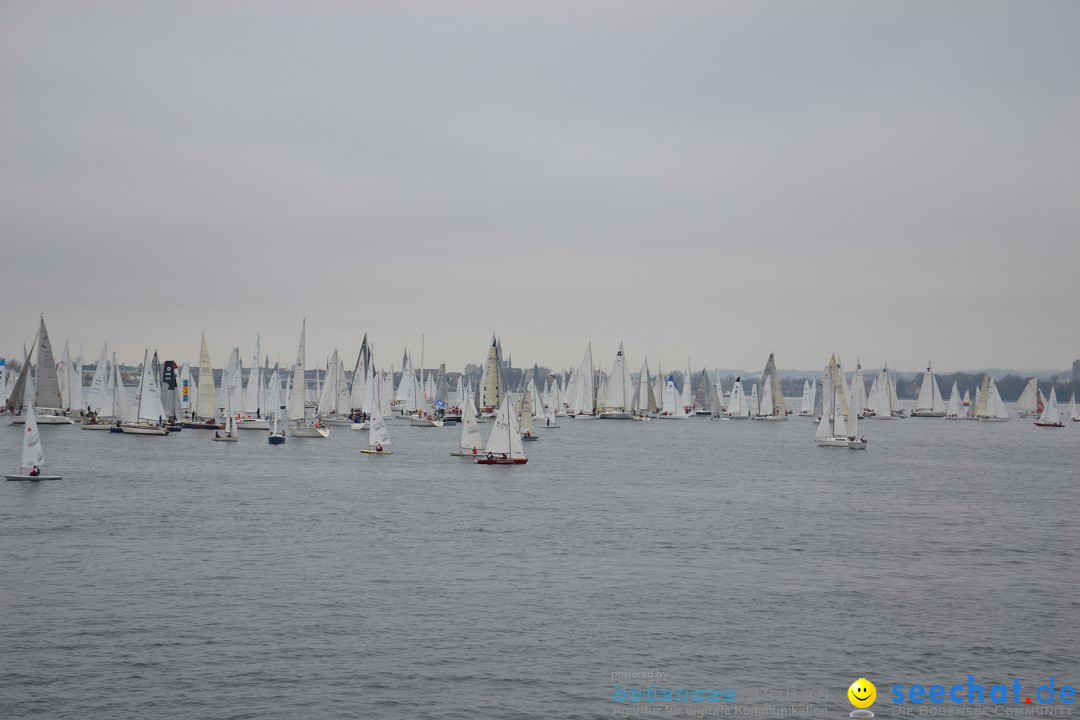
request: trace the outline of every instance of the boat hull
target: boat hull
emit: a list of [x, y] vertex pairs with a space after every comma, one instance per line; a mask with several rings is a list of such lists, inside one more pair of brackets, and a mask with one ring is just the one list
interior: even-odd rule
[[602, 412], [598, 417], [601, 419], [628, 420], [634, 419], [634, 416], [632, 412], [616, 411], [611, 411], [609, 412]]
[[480, 456], [479, 451], [475, 452], [471, 450], [461, 450], [459, 451], [451, 452], [450, 455], [456, 457], [469, 457], [476, 458]]
[[379, 455], [385, 455], [394, 454], [393, 450], [387, 450], [361, 449], [360, 452], [364, 454]]
[[444, 423], [442, 420], [433, 420], [425, 419], [409, 418], [410, 425], [416, 427], [442, 427]]
[[132, 425], [125, 424], [121, 426], [121, 431], [125, 434], [153, 436], [167, 436], [169, 431], [165, 428], [151, 425], [132, 424]]
[[282, 435], [271, 435], [268, 439], [268, 443], [272, 445], [279, 445], [285, 443], [285, 437]]
[[326, 438], [329, 434], [329, 430], [321, 427], [303, 427], [299, 428], [292, 428], [289, 430], [289, 434], [294, 437], [303, 438]]
[[[57, 425], [74, 424], [73, 419], [60, 415], [45, 414], [36, 416], [38, 425]], [[11, 424], [25, 424], [25, 416], [17, 415], [13, 415], [11, 418]]]
[[863, 449], [864, 451], [867, 447], [867, 441], [863, 440], [849, 440], [846, 446], [850, 449], [857, 450]]
[[84, 430], [100, 430], [109, 431], [116, 425], [112, 423], [80, 423], [80, 428]]
[[215, 436], [212, 440], [219, 442], [237, 442], [239, 438], [235, 436], [225, 435], [227, 436]]
[[528, 458], [490, 458], [482, 457], [475, 460], [476, 464], [487, 465], [520, 465], [528, 463]]
[[246, 419], [244, 420], [239, 420], [235, 423], [238, 429], [251, 430], [270, 430], [270, 424], [268, 419]]
[[909, 417], [932, 418], [941, 418], [945, 417], [945, 412], [921, 411], [912, 411]]
[[826, 438], [815, 439], [815, 441], [818, 446], [829, 447], [849, 447], [849, 439], [846, 437], [828, 437]]
[[24, 475], [5, 475], [6, 480], [11, 481], [33, 481], [56, 480], [62, 479], [62, 476], [41, 474], [36, 476]]
[[211, 423], [207, 422], [203, 423], [197, 422], [181, 422], [181, 427], [185, 429], [196, 429], [217, 430], [224, 429], [224, 424]]
[[1064, 426], [1062, 422], [1052, 423], [1047, 423], [1035, 422], [1034, 425], [1041, 427], [1062, 427]]

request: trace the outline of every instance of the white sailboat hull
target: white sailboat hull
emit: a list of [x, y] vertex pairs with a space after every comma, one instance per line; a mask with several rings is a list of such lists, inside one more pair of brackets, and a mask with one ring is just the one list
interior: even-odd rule
[[226, 435], [224, 436], [215, 436], [212, 440], [219, 442], [237, 442], [239, 438], [236, 436]]
[[827, 447], [848, 447], [849, 441], [848, 437], [844, 436], [845, 437], [837, 437], [815, 438], [816, 445]]
[[327, 428], [317, 427], [299, 427], [295, 428], [290, 428], [289, 433], [291, 436], [301, 438], [325, 438], [329, 436], [329, 431]]
[[608, 419], [629, 420], [634, 419], [633, 413], [622, 411], [608, 411], [600, 413], [598, 417], [601, 419]]
[[[37, 421], [38, 425], [52, 425], [75, 424], [72, 419], [62, 415], [44, 414], [37, 416]], [[11, 418], [11, 424], [26, 424], [25, 416], [21, 415], [13, 415]]]
[[115, 427], [115, 423], [109, 423], [103, 422], [93, 423], [85, 422], [79, 425], [82, 430], [101, 430], [108, 431]]
[[787, 420], [787, 416], [771, 415], [767, 415], [765, 416], [755, 416], [751, 419], [755, 420], [768, 421], [778, 421]]
[[236, 427], [240, 429], [270, 430], [270, 424], [269, 420], [264, 418], [265, 419], [242, 419], [236, 421]]
[[436, 420], [410, 417], [409, 420], [411, 426], [418, 427], [442, 427], [444, 423], [442, 420]]
[[147, 424], [122, 424], [121, 429], [124, 434], [159, 436], [164, 436], [168, 435], [168, 429], [159, 426]]
[[62, 476], [41, 474], [36, 476], [24, 475], [5, 475], [6, 480], [13, 481], [33, 481], [54, 480], [58, 480], [62, 479]]

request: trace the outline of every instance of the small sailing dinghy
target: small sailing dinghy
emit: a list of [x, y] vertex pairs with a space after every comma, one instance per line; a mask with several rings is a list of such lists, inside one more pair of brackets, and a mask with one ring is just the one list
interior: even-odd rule
[[522, 399], [519, 422], [519, 433], [523, 441], [535, 441], [540, 438], [534, 433], [534, 423], [531, 392], [526, 391]]
[[1040, 427], [1063, 427], [1063, 423], [1061, 420], [1056, 393], [1056, 389], [1052, 387], [1049, 399], [1045, 404], [1042, 413], [1034, 424]]
[[476, 460], [476, 464], [489, 465], [510, 465], [525, 464], [528, 460], [524, 455], [522, 442], [517, 426], [515, 415], [510, 408], [509, 397], [503, 399], [496, 416], [494, 425], [485, 448], [485, 455]]
[[34, 407], [31, 403], [25, 408], [25, 432], [23, 432], [23, 446], [20, 473], [16, 475], [4, 475], [8, 481], [27, 481], [60, 480], [62, 476], [44, 474], [44, 456]]
[[360, 453], [382, 455], [393, 454], [394, 451], [388, 448], [392, 443], [387, 427], [378, 408], [373, 406], [369, 426], [369, 447], [366, 449], [361, 449]]
[[471, 395], [467, 400], [466, 408], [461, 421], [462, 429], [459, 444], [459, 449], [450, 453], [451, 456], [466, 457], [476, 457], [484, 445], [476, 419], [477, 412]]
[[1076, 422], [1080, 422], [1080, 414], [1078, 411], [1075, 399], [1075, 393], [1073, 393], [1070, 399], [1068, 410], [1069, 415], [1072, 421]]

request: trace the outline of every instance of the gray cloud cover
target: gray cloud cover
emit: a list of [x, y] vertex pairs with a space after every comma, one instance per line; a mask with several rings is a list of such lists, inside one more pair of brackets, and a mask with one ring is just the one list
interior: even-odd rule
[[428, 361], [479, 362], [493, 329], [519, 364], [576, 365], [588, 340], [604, 366], [622, 339], [633, 365], [647, 353], [654, 364], [759, 368], [773, 349], [782, 367], [820, 367], [831, 352], [915, 370], [932, 357], [939, 368], [1065, 367], [1080, 348], [1075, 332], [1080, 182], [1079, 4], [1068, 2], [616, 2], [276, 3], [10, 2], [0, 6], [0, 204], [6, 286], [0, 350], [13, 355], [32, 337], [42, 310], [55, 340], [71, 339], [92, 360], [104, 339], [134, 362], [148, 345], [179, 359], [195, 360], [202, 329], [219, 364], [233, 344], [249, 355], [257, 332], [271, 358], [291, 359], [302, 315], [308, 315], [311, 366], [337, 347], [352, 356], [367, 330], [384, 365], [426, 336]]

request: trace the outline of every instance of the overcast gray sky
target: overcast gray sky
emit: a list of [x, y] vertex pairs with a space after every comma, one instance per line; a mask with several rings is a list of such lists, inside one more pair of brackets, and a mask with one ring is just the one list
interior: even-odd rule
[[258, 333], [271, 360], [293, 358], [302, 315], [308, 318], [309, 367], [338, 347], [351, 363], [366, 330], [384, 367], [426, 336], [427, 362], [480, 363], [493, 330], [518, 364], [575, 365], [590, 340], [598, 363], [608, 367], [620, 339], [635, 370], [645, 353], [653, 364], [761, 368], [772, 349], [781, 367], [818, 368], [832, 352], [915, 371], [931, 357], [938, 368], [1067, 367], [1080, 350], [1076, 270], [1080, 262], [1080, 3], [1072, 2], [379, 2], [30, 2], [0, 3], [0, 226], [5, 287], [0, 352], [18, 355], [44, 312], [57, 351], [68, 338], [92, 361], [106, 337], [123, 358], [137, 363], [147, 345], [179, 360], [196, 360], [203, 329], [217, 365], [235, 344], [249, 357]]

